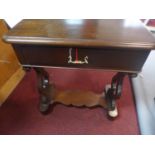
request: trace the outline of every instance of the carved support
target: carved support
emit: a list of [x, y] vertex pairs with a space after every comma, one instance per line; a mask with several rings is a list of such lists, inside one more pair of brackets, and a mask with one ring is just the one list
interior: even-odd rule
[[[90, 91], [89, 91], [69, 90], [65, 91], [56, 90], [54, 86], [54, 85], [49, 83], [49, 76], [47, 72], [42, 68], [33, 67], [37, 75], [38, 79], [38, 89], [40, 96], [40, 102], [39, 104], [40, 112], [44, 113], [48, 113], [51, 103], [58, 102], [67, 105], [71, 105], [79, 107], [84, 106], [88, 107], [101, 106], [107, 109], [108, 110], [108, 114], [110, 118], [114, 118], [118, 116], [118, 113], [116, 104], [116, 100], [120, 98], [122, 93], [122, 89], [124, 77], [127, 75], [131, 77], [135, 77], [136, 75], [137, 74], [119, 72], [115, 75], [113, 77], [110, 85], [106, 85], [105, 92], [101, 94], [97, 94]], [[32, 68], [23, 68], [27, 71], [28, 71]]]
[[49, 84], [49, 76], [47, 72], [42, 68], [36, 68], [38, 67], [32, 69], [36, 70], [35, 71], [37, 75], [38, 79], [38, 89], [40, 96], [40, 105], [39, 103], [40, 112], [44, 113], [48, 112], [50, 104], [51, 104], [52, 100], [52, 86], [53, 85]]
[[105, 97], [108, 105], [108, 114], [109, 116], [114, 118], [115, 117], [118, 115], [117, 106], [116, 108], [116, 103], [115, 101], [121, 97], [122, 91], [123, 82], [124, 78], [128, 73], [126, 73], [118, 72], [112, 79], [111, 85], [107, 85], [105, 91], [105, 95], [106, 93]]

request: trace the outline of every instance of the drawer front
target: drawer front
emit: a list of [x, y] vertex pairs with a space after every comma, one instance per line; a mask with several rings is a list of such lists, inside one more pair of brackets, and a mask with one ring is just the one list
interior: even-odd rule
[[82, 68], [93, 68], [114, 70], [133, 71], [135, 72], [140, 71], [149, 53], [149, 51], [141, 50], [137, 49], [139, 50], [133, 49], [135, 50], [127, 49], [116, 49], [88, 48], [81, 48], [57, 47], [47, 46], [23, 45], [19, 46], [15, 46], [18, 58], [23, 65], [29, 65], [46, 66], [61, 67]]

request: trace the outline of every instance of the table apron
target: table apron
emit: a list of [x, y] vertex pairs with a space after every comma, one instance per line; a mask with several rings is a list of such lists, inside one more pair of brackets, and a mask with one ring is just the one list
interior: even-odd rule
[[[65, 67], [74, 68], [84, 68], [114, 70], [137, 72], [141, 71], [142, 67], [146, 60], [150, 52], [150, 51], [142, 49], [121, 49], [99, 48], [84, 48], [76, 47], [78, 48], [72, 47], [57, 47], [41, 45], [14, 45], [15, 50], [20, 62], [24, 65], [41, 66]], [[68, 57], [71, 56], [71, 59]]]

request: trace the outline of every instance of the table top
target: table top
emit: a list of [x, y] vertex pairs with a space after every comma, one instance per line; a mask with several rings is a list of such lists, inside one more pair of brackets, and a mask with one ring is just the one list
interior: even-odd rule
[[103, 47], [124, 48], [130, 48], [151, 49], [155, 49], [155, 39], [152, 35], [144, 26], [139, 20], [133, 20], [125, 19], [127, 20], [119, 19], [75, 19], [77, 20], [69, 19], [27, 19], [23, 20], [19, 23], [6, 34], [3, 38], [6, 42], [20, 44], [29, 44], [61, 46], [70, 46], [75, 47], [73, 46], [88, 47]]

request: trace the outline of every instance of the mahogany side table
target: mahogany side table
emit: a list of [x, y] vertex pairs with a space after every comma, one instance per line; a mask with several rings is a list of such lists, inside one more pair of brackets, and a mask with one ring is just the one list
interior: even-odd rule
[[[71, 102], [64, 101], [65, 105], [73, 104], [71, 105], [81, 106], [85, 105], [89, 107], [99, 105], [104, 106], [106, 101], [106, 108], [110, 117], [116, 117], [118, 114], [116, 103], [115, 101], [121, 97], [123, 80], [126, 75], [135, 76], [140, 72], [151, 50], [155, 48], [155, 40], [151, 34], [143, 25], [140, 21], [120, 20], [84, 19], [73, 20], [69, 19], [43, 19], [37, 20], [32, 19], [30, 20], [23, 20], [8, 32], [3, 38], [6, 42], [11, 43], [15, 50], [20, 62], [25, 69], [33, 68], [36, 72], [38, 76], [38, 87], [40, 95], [40, 111], [44, 113], [48, 111], [51, 104], [55, 101], [62, 101], [66, 99], [66, 94], [73, 96], [74, 100]], [[106, 87], [103, 95], [98, 95], [91, 92], [86, 93], [77, 91], [81, 98], [85, 99], [84, 94], [87, 98], [91, 97], [92, 99], [86, 101], [81, 104], [76, 104], [78, 97], [71, 92], [58, 93], [55, 89], [53, 85], [49, 83], [49, 77], [47, 72], [43, 68], [46, 67], [64, 67], [84, 69], [87, 68], [109, 70], [117, 71], [117, 74], [112, 79], [111, 84]]]

